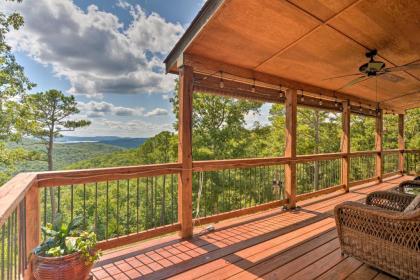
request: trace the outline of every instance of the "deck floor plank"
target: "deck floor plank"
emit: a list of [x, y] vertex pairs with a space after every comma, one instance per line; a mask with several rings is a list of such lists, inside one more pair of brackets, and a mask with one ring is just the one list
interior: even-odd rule
[[92, 271], [94, 279], [241, 279], [351, 279], [395, 279], [390, 276], [380, 272], [350, 257], [341, 256], [332, 209], [341, 202], [363, 200], [369, 192], [389, 189], [408, 177], [391, 178], [380, 184], [369, 184], [353, 187], [349, 193], [338, 192], [324, 195], [297, 203], [301, 208], [294, 211], [286, 211], [276, 209], [217, 223], [215, 231], [186, 240], [179, 239], [174, 235], [139, 243], [123, 248], [107, 251]]

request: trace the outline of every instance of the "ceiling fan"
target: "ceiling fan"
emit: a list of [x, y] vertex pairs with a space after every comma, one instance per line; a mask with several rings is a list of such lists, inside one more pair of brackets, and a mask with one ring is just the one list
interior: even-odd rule
[[372, 78], [373, 77], [384, 76], [382, 77], [392, 81], [397, 82], [403, 78], [391, 74], [392, 72], [403, 71], [407, 70], [420, 69], [420, 63], [416, 64], [413, 62], [405, 65], [393, 67], [386, 68], [385, 62], [377, 61], [373, 58], [377, 55], [377, 50], [373, 49], [366, 52], [365, 56], [371, 60], [364, 64], [359, 67], [359, 73], [349, 74], [347, 75], [332, 77], [324, 80], [328, 80], [346, 77], [355, 76], [360, 76], [347, 83], [338, 89], [339, 90], [349, 87], [361, 82]]

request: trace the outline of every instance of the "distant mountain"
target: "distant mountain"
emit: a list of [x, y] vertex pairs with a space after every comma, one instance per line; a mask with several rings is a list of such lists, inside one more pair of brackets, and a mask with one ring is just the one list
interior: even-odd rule
[[68, 136], [64, 136], [56, 139], [56, 143], [64, 143], [68, 144], [75, 143], [89, 142], [93, 142], [111, 145], [120, 147], [125, 148], [135, 148], [143, 144], [148, 138], [131, 138], [127, 137], [109, 136], [98, 136], [90, 137]]

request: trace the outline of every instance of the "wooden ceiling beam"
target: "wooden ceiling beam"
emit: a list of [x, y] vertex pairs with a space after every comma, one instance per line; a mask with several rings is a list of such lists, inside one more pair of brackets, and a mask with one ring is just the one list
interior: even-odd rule
[[[243, 84], [252, 85], [255, 79], [255, 85], [262, 88], [269, 88], [278, 90], [280, 86], [293, 89], [300, 90], [317, 95], [318, 98], [322, 98], [326, 97], [332, 100], [338, 99], [339, 101], [348, 100], [354, 104], [361, 104], [368, 107], [376, 108], [377, 103], [372, 101], [354, 96], [344, 93], [318, 87], [309, 84], [282, 78], [268, 74], [237, 66], [228, 64], [210, 59], [193, 55], [185, 54], [178, 59], [178, 67], [185, 65], [193, 66], [193, 70], [196, 75], [213, 76], [219, 77], [221, 72], [223, 72], [223, 79], [227, 81], [233, 81]], [[403, 114], [404, 110], [390, 106], [380, 105], [382, 109]]]

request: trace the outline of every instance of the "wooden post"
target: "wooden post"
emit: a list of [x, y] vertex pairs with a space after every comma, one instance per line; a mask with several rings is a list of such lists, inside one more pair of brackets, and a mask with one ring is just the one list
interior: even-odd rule
[[182, 164], [182, 170], [178, 177], [178, 219], [181, 226], [180, 236], [183, 238], [187, 238], [191, 237], [193, 233], [192, 216], [192, 106], [193, 84], [193, 72], [192, 67], [185, 65], [179, 68], [179, 123], [178, 136], [179, 140], [178, 151], [178, 162]]
[[376, 118], [375, 140], [376, 158], [376, 176], [379, 182], [382, 182], [383, 169], [382, 165], [383, 165], [382, 157], [382, 153], [383, 147], [382, 149], [383, 128], [383, 112], [380, 108], [378, 114]]
[[350, 106], [349, 101], [344, 101], [342, 104], [343, 108], [342, 113], [342, 129], [341, 148], [341, 152], [345, 154], [342, 160], [341, 177], [341, 182], [344, 186], [346, 192], [349, 192], [349, 187], [350, 165], [350, 157], [349, 159], [350, 147]]
[[294, 160], [296, 159], [296, 137], [297, 115], [297, 91], [293, 89], [288, 89], [286, 92], [285, 106], [286, 112], [286, 138], [285, 157], [290, 157], [291, 161], [288, 162], [285, 166], [285, 192], [288, 199], [289, 205], [288, 203], [289, 208], [296, 208], [296, 164]]
[[32, 251], [35, 247], [39, 245], [40, 241], [41, 231], [40, 224], [41, 226], [40, 202], [39, 195], [39, 190], [37, 184], [34, 184], [28, 191], [25, 196], [26, 224], [26, 251], [28, 263], [28, 267], [25, 271], [24, 279], [34, 279], [32, 272], [30, 256]]
[[404, 172], [404, 151], [405, 147], [404, 138], [404, 116], [403, 114], [399, 114], [398, 117], [399, 117], [398, 126], [398, 139], [399, 159], [399, 169], [402, 175]]

